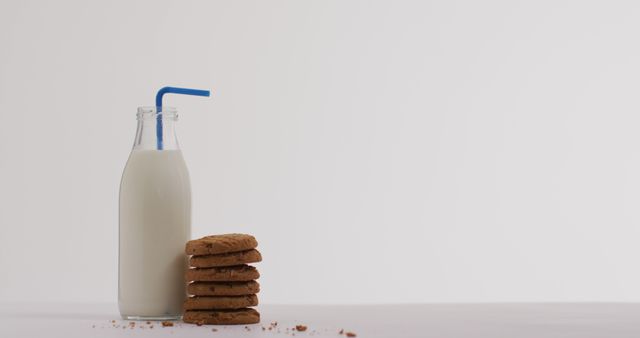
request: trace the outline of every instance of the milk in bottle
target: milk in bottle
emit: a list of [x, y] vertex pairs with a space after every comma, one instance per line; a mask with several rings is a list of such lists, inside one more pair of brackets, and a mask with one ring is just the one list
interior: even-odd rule
[[[183, 276], [187, 258], [184, 252], [185, 243], [190, 239], [191, 219], [191, 191], [188, 171], [176, 138], [174, 127], [177, 116], [175, 109], [164, 106], [159, 114], [155, 107], [138, 108], [138, 126], [134, 146], [122, 175], [119, 203], [119, 307], [122, 317], [126, 319], [178, 319], [181, 315], [183, 302], [186, 296]], [[162, 148], [158, 142], [158, 132], [162, 132]]]

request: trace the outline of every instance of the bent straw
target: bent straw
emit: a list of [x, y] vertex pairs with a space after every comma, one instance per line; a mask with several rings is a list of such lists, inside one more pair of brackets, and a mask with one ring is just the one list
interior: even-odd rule
[[177, 94], [199, 96], [210, 97], [210, 90], [204, 90], [194, 89], [171, 87], [162, 87], [157, 93], [156, 98], [157, 120], [156, 128], [157, 140], [157, 150], [163, 150], [163, 133], [162, 116], [161, 116], [163, 97], [166, 94]]

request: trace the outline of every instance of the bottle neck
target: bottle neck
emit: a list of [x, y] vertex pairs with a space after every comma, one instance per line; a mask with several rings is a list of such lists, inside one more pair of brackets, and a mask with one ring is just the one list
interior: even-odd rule
[[177, 116], [175, 109], [166, 107], [159, 113], [157, 113], [155, 107], [143, 107], [138, 109], [138, 119], [136, 135], [134, 142], [133, 150], [180, 150], [175, 130], [175, 125], [177, 120]]

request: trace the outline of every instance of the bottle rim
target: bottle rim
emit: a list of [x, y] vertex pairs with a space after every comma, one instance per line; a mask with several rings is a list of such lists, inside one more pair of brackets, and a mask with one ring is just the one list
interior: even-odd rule
[[177, 120], [178, 116], [176, 107], [161, 106], [163, 107], [149, 106], [141, 106], [143, 107], [138, 107], [136, 117], [137, 115], [137, 120], [157, 119], [159, 117], [162, 119], [166, 119]]

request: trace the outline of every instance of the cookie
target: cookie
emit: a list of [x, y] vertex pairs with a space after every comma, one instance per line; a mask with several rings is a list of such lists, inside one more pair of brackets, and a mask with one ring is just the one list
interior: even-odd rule
[[226, 234], [224, 235], [217, 235], [207, 236], [200, 239], [188, 241], [185, 250], [187, 255], [206, 255], [219, 254], [233, 252], [244, 251], [256, 248], [258, 244], [256, 238], [247, 234]]
[[190, 266], [199, 268], [218, 267], [231, 266], [259, 262], [262, 260], [262, 256], [258, 250], [252, 249], [250, 250], [213, 255], [208, 255], [192, 256], [189, 261]]
[[247, 295], [243, 296], [200, 296], [190, 297], [185, 300], [183, 306], [184, 310], [201, 310], [224, 309], [239, 309], [258, 305], [258, 299], [256, 295]]
[[260, 290], [260, 286], [258, 282], [254, 281], [247, 282], [196, 282], [192, 283], [187, 286], [187, 293], [196, 296], [235, 296], [257, 294]]
[[249, 281], [260, 278], [260, 274], [255, 267], [247, 265], [238, 265], [240, 266], [207, 268], [202, 268], [188, 269], [185, 274], [186, 281], [189, 282], [193, 281], [197, 282], [208, 281], [229, 282], [240, 281]]
[[231, 310], [189, 310], [184, 312], [183, 321], [187, 323], [191, 323], [200, 325], [204, 324], [223, 325], [254, 324], [260, 322], [260, 315], [256, 310], [248, 308], [243, 309]]

